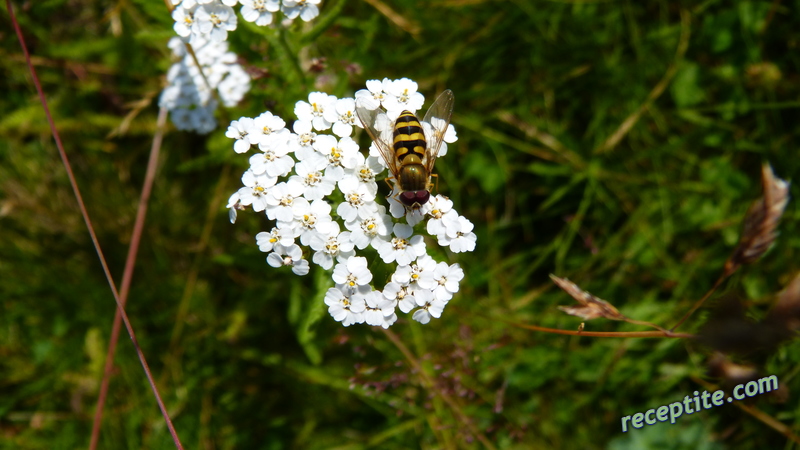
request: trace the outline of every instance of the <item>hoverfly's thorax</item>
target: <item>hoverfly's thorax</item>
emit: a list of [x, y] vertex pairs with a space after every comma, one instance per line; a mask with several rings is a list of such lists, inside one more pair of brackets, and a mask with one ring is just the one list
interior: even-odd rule
[[[402, 190], [414, 191], [427, 189], [427, 186], [429, 182], [429, 175], [424, 167], [421, 163], [411, 164], [406, 164], [404, 163], [399, 170], [398, 181]], [[415, 158], [415, 154], [407, 158], [407, 160]]]

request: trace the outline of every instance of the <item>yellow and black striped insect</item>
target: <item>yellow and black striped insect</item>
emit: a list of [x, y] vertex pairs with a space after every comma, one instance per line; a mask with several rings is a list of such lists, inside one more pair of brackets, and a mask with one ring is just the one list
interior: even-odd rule
[[370, 109], [366, 104], [359, 102], [356, 106], [356, 113], [387, 164], [392, 175], [388, 180], [394, 180], [394, 195], [407, 209], [416, 210], [429, 201], [433, 185], [431, 181], [433, 167], [435, 162], [452, 114], [454, 99], [452, 91], [444, 90], [429, 109], [421, 122], [413, 112], [403, 110], [393, 123], [381, 108]]

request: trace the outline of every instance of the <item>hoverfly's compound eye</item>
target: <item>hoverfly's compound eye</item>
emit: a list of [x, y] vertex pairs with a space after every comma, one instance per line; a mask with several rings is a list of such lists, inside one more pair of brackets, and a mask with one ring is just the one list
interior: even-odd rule
[[406, 191], [399, 194], [400, 199], [403, 204], [410, 207], [415, 203], [418, 202], [414, 191]]
[[418, 191], [406, 191], [399, 194], [400, 199], [403, 204], [409, 207], [413, 207], [415, 204], [422, 205], [428, 202], [430, 198], [430, 192], [426, 190], [420, 190]]

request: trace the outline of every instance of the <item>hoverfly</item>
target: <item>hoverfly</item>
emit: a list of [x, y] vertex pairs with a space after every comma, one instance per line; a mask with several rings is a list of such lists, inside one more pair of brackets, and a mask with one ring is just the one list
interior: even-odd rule
[[452, 114], [454, 99], [452, 91], [448, 89], [442, 92], [428, 110], [421, 123], [413, 112], [405, 110], [392, 122], [381, 108], [370, 109], [359, 101], [356, 106], [356, 113], [387, 164], [392, 175], [386, 180], [394, 180], [393, 192], [398, 192], [394, 195], [407, 209], [418, 210], [429, 201], [433, 184], [431, 180], [433, 167], [435, 162]]

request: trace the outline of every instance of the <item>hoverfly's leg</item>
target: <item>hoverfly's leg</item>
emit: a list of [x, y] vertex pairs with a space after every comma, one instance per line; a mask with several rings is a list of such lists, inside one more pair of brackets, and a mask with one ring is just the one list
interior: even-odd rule
[[[397, 190], [399, 191], [393, 195], [391, 194], [394, 192], [396, 183], [396, 178], [394, 177], [387, 177], [383, 179], [386, 182], [390, 189], [390, 193], [386, 197], [387, 199], [392, 198], [397, 201], [399, 202], [401, 201], [397, 198], [401, 192], [401, 191]], [[395, 184], [390, 183], [390, 180], [395, 182]]]
[[393, 177], [388, 177], [384, 178], [385, 183], [386, 182], [390, 189], [390, 192], [394, 190], [394, 186], [391, 182], [390, 184], [390, 180], [394, 181], [396, 179]]
[[431, 174], [430, 176], [435, 178], [436, 182], [434, 186], [434, 183], [430, 183], [429, 190], [430, 191], [431, 191], [430, 187], [431, 188], [435, 189], [436, 194], [438, 195], [438, 180], [439, 182], [438, 174]]

